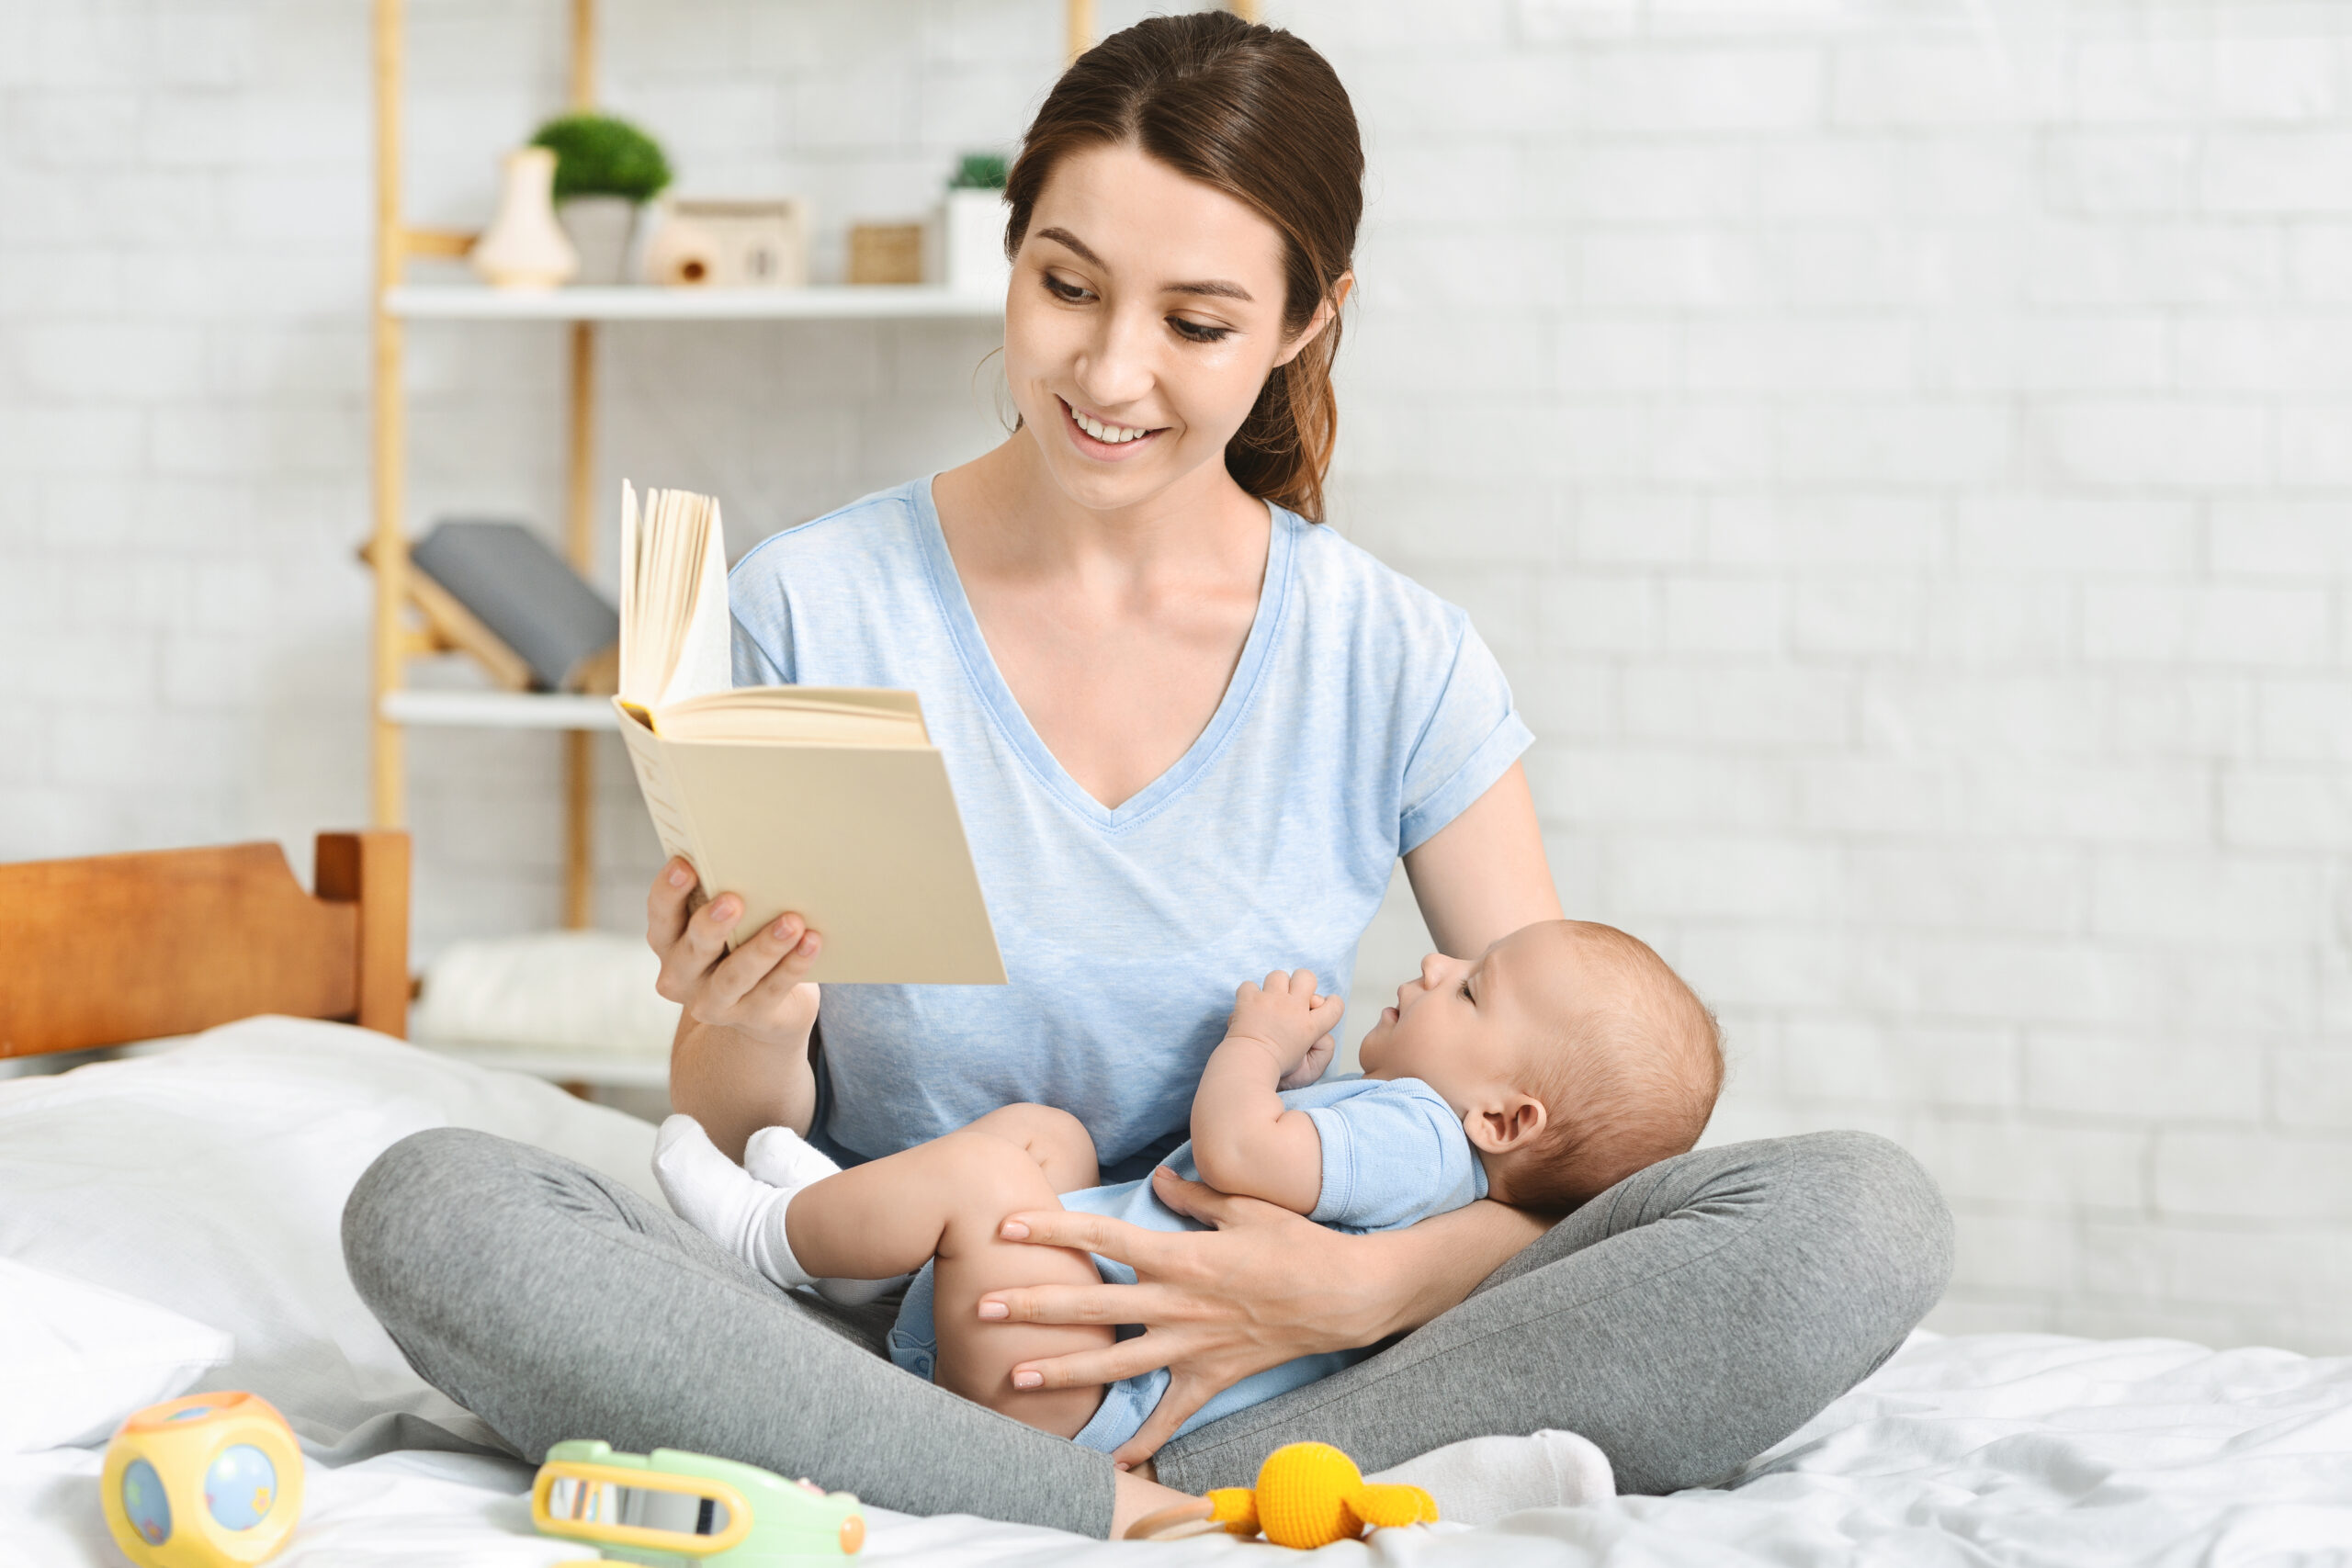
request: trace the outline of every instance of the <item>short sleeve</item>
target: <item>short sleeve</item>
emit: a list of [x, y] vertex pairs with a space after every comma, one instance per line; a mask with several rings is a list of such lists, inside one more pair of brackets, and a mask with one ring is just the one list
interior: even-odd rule
[[736, 687], [797, 683], [792, 671], [792, 613], [770, 561], [763, 559], [764, 544], [748, 552], [729, 574], [731, 675]]
[[1434, 1090], [1416, 1078], [1369, 1082], [1363, 1091], [1329, 1104], [1306, 1108], [1322, 1144], [1323, 1185], [1311, 1219], [1318, 1223], [1363, 1230], [1395, 1229], [1462, 1206], [1486, 1195], [1487, 1180], [1459, 1118]]
[[1408, 853], [1439, 831], [1491, 787], [1532, 741], [1532, 733], [1520, 717], [1501, 668], [1464, 614], [1456, 610], [1458, 634], [1446, 680], [1405, 764], [1396, 852]]
[[731, 624], [731, 661], [733, 684], [739, 687], [793, 684], [792, 677], [765, 649], [760, 639], [741, 619], [734, 618]]

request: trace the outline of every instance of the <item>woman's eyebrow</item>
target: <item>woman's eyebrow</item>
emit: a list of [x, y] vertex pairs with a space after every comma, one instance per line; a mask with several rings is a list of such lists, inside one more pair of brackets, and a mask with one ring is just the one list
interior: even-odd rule
[[1072, 233], [1059, 227], [1047, 227], [1038, 231], [1038, 238], [1057, 242], [1092, 265], [1107, 268], [1107, 264]]
[[[1254, 297], [1236, 282], [1212, 279], [1163, 285], [1163, 292], [1226, 298], [1254, 303]], [[1048, 227], [1037, 231], [1038, 238], [1059, 243], [1091, 265], [1108, 270], [1108, 265], [1074, 234], [1059, 227]]]
[[1253, 302], [1253, 297], [1238, 284], [1223, 280], [1206, 280], [1163, 285], [1165, 292], [1227, 298], [1246, 302]]

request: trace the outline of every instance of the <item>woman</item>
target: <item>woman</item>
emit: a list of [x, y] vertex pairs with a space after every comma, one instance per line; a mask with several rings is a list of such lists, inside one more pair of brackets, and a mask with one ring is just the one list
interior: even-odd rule
[[[823, 936], [788, 915], [729, 956], [731, 894], [690, 915], [691, 871], [666, 866], [648, 902], [665, 995], [684, 1003], [672, 1096], [733, 1154], [757, 1126], [809, 1116], [783, 1089], [786, 1045], [822, 1010], [814, 1137], [847, 1160], [908, 1147], [1011, 1100], [1050, 1100], [1085, 1120], [1113, 1179], [1144, 1171], [1174, 1143], [1237, 981], [1272, 966], [1309, 966], [1344, 995], [1354, 948], [1400, 853], [1438, 945], [1465, 954], [1524, 923], [1561, 915], [1518, 756], [1529, 739], [1496, 664], [1462, 615], [1314, 524], [1337, 424], [1329, 378], [1360, 207], [1361, 152], [1347, 96], [1321, 58], [1289, 35], [1213, 13], [1148, 21], [1104, 42], [1068, 72], [1033, 124], [1011, 178], [1005, 372], [1022, 425], [987, 457], [770, 539], [733, 576], [739, 680], [914, 687], [948, 762], [1012, 978], [1005, 987], [804, 987]], [[1144, 1324], [1140, 1337], [1024, 1369], [1015, 1382], [1054, 1389], [1170, 1368], [1154, 1440], [1239, 1376], [1303, 1354], [1406, 1337], [1351, 1371], [1170, 1441], [1135, 1473], [901, 1374], [877, 1353], [887, 1319], [780, 1292], [654, 1205], [551, 1155], [446, 1131], [396, 1145], [355, 1191], [345, 1228], [353, 1278], [420, 1371], [528, 1454], [568, 1436], [718, 1451], [917, 1512], [963, 1511], [1105, 1534], [1180, 1489], [1246, 1483], [1272, 1447], [1308, 1437], [1340, 1443], [1371, 1470], [1466, 1436], [1564, 1427], [1600, 1442], [1629, 1491], [1705, 1483], [1787, 1433], [1889, 1355], [1938, 1296], [1950, 1269], [1950, 1218], [1918, 1168], [1884, 1142], [1840, 1134], [1694, 1152], [1634, 1177], [1555, 1225], [1485, 1201], [1397, 1234], [1354, 1237], [1159, 1174], [1163, 1197], [1216, 1229], [1168, 1236], [1077, 1213], [1014, 1216], [1036, 1244], [1081, 1247], [1134, 1263], [1141, 1284], [1004, 1292], [980, 1310], [1013, 1322]]]

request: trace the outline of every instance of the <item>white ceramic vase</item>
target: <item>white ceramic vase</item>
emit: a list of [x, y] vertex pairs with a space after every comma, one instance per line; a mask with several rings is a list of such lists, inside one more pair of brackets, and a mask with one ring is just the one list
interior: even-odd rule
[[496, 217], [468, 254], [472, 269], [492, 287], [503, 289], [530, 290], [554, 288], [571, 279], [579, 270], [579, 256], [556, 218], [551, 195], [557, 155], [548, 148], [525, 147], [504, 156], [501, 199]]
[[990, 188], [951, 188], [945, 195], [941, 221], [942, 270], [946, 286], [956, 293], [1003, 299], [1009, 288], [1012, 269], [1002, 251], [1008, 214], [1002, 190]]
[[571, 197], [556, 208], [557, 218], [578, 255], [581, 264], [574, 282], [583, 286], [616, 286], [628, 281], [632, 244], [639, 216], [639, 205], [624, 197], [603, 195]]

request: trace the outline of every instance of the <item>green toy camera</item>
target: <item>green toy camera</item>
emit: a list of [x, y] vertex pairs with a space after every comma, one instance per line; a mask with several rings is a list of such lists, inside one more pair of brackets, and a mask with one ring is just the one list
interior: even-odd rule
[[592, 1542], [608, 1558], [661, 1566], [705, 1562], [729, 1568], [755, 1568], [857, 1553], [865, 1542], [865, 1522], [856, 1496], [845, 1492], [826, 1493], [808, 1481], [789, 1482], [759, 1467], [687, 1451], [660, 1449], [648, 1455], [616, 1452], [603, 1440], [570, 1440], [551, 1446], [532, 1489], [533, 1525], [544, 1534]]

